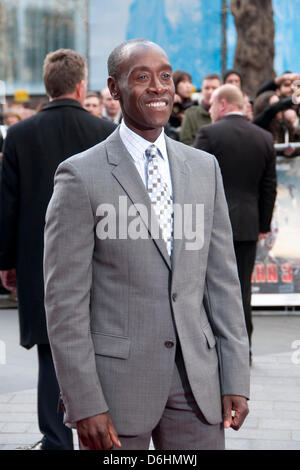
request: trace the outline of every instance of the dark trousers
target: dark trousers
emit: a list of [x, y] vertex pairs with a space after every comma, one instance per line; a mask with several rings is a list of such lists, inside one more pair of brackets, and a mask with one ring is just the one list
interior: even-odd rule
[[38, 382], [38, 418], [40, 431], [43, 435], [42, 442], [42, 448], [45, 450], [73, 450], [73, 440], [72, 431], [63, 424], [63, 413], [58, 413], [57, 409], [60, 391], [55, 372], [50, 345], [37, 345], [39, 365]]
[[245, 317], [246, 326], [249, 339], [250, 347], [251, 345], [251, 337], [253, 330], [252, 318], [251, 301], [251, 277], [255, 262], [256, 252], [256, 241], [234, 241], [234, 246], [241, 289], [244, 313]]

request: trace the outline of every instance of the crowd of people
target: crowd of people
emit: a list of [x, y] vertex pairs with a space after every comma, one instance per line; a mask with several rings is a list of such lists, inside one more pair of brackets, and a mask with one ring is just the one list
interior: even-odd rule
[[[300, 74], [286, 72], [261, 86], [257, 91], [256, 96], [252, 97], [243, 92], [244, 102], [243, 112], [247, 119], [272, 133], [275, 143], [296, 142], [300, 141], [300, 126], [297, 100], [292, 96], [297, 96]], [[192, 80], [189, 74], [182, 71], [175, 71], [174, 76], [176, 95], [174, 109], [166, 130], [168, 135], [188, 145], [193, 145], [197, 132], [201, 127], [210, 123], [211, 119], [209, 112], [211, 96], [214, 91], [223, 84], [231, 84], [243, 90], [243, 83], [241, 74], [237, 70], [231, 69], [225, 72], [223, 79], [217, 74], [211, 73], [205, 76], [202, 83], [201, 91], [192, 93]], [[299, 155], [299, 150], [289, 146], [280, 153], [287, 157]], [[190, 85], [189, 95], [183, 94], [188, 88], [186, 84]]]
[[[254, 97], [249, 96], [243, 91], [244, 103], [243, 113], [248, 120], [269, 131], [273, 135], [274, 143], [300, 142], [300, 131], [299, 108], [296, 100], [291, 97], [298, 95], [300, 75], [292, 72], [286, 72], [265, 83], [258, 89]], [[209, 112], [211, 97], [214, 91], [223, 84], [231, 84], [243, 90], [243, 83], [242, 74], [237, 70], [231, 69], [226, 71], [223, 77], [215, 73], [209, 73], [202, 80], [201, 90], [197, 90], [193, 84], [191, 75], [186, 71], [176, 70], [173, 74], [173, 80], [175, 87], [175, 94], [173, 110], [169, 121], [165, 127], [165, 131], [168, 136], [189, 145], [193, 145], [195, 140], [197, 131], [203, 126], [212, 122]], [[87, 111], [100, 118], [110, 120], [116, 124], [120, 124], [122, 117], [119, 102], [111, 97], [108, 86], [100, 91], [87, 91], [84, 106]], [[10, 100], [9, 104], [2, 117], [2, 125], [0, 129], [0, 153], [2, 148], [7, 128], [19, 121], [35, 114], [43, 109], [47, 102], [43, 101], [34, 109], [30, 106], [30, 101], [26, 103], [20, 103]], [[300, 150], [290, 146], [278, 153], [287, 157], [300, 155]]]

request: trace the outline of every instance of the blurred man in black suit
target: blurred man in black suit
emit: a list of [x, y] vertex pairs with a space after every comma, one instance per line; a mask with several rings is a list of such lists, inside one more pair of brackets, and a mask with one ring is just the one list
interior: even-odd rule
[[[44, 83], [51, 102], [37, 114], [11, 127], [8, 131], [4, 146], [0, 204], [0, 269], [6, 271], [16, 269], [19, 309], [21, 345], [28, 349], [37, 344], [39, 363], [38, 390], [38, 410], [39, 426], [44, 438], [33, 449], [60, 450], [73, 448], [72, 431], [63, 425], [63, 414], [57, 414], [59, 391], [47, 333], [44, 304], [43, 259], [45, 213], [53, 191], [55, 170], [62, 161], [95, 145], [109, 136], [116, 126], [112, 123], [93, 116], [83, 108], [87, 83], [87, 72], [84, 58], [72, 50], [62, 49], [47, 55], [44, 64]], [[68, 265], [64, 274], [68, 276]]]
[[221, 169], [233, 232], [234, 245], [242, 293], [246, 324], [250, 343], [253, 328], [251, 317], [251, 276], [255, 261], [256, 247], [257, 240], [266, 237], [269, 231], [276, 195], [276, 179], [275, 156], [272, 135], [268, 132], [249, 122], [243, 114], [243, 96], [240, 90], [232, 85], [223, 85], [212, 94], [210, 113], [213, 124], [202, 127], [198, 132], [195, 141], [194, 146], [215, 155], [218, 160]]

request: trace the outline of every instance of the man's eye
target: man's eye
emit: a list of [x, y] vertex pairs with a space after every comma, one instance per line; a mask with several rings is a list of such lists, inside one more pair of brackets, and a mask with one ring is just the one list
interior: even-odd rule
[[148, 77], [147, 76], [146, 74], [141, 74], [143, 75], [140, 75], [139, 74], [138, 79], [144, 80]]
[[165, 73], [162, 75], [164, 79], [170, 79], [171, 78], [171, 74], [169, 73]]

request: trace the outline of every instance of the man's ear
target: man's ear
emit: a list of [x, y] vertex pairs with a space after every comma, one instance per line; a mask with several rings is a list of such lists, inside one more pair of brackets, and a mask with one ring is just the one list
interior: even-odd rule
[[227, 107], [228, 103], [226, 99], [225, 100], [224, 98], [220, 100], [221, 108], [223, 110]]
[[75, 92], [76, 97], [80, 102], [83, 105], [86, 97], [87, 83], [85, 80], [82, 80], [76, 84], [75, 90], [74, 94]]
[[118, 85], [118, 84], [115, 78], [110, 76], [107, 81], [107, 85], [110, 91], [111, 95], [114, 100], [120, 100], [120, 91]]

